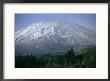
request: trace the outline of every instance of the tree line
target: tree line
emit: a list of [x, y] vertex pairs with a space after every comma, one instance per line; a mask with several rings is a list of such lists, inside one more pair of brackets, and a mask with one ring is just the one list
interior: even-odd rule
[[95, 68], [96, 66], [96, 48], [87, 48], [85, 52], [82, 51], [77, 53], [73, 51], [75, 50], [73, 49], [71, 49], [66, 52], [67, 53], [61, 54], [55, 54], [57, 55], [53, 54], [43, 54], [42, 56], [38, 57], [39, 56], [30, 55], [22, 56], [24, 55], [15, 56], [15, 68]]

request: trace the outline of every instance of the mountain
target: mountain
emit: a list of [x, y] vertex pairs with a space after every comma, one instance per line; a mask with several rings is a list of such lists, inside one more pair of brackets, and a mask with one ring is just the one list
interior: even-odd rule
[[95, 47], [96, 45], [96, 32], [94, 31], [89, 30], [78, 24], [70, 22], [66, 22], [50, 21], [39, 21], [39, 22], [29, 25], [31, 26], [25, 27], [22, 29], [16, 32], [15, 33], [15, 51], [17, 55], [22, 54], [24, 55], [29, 54], [34, 54], [34, 55], [42, 53], [60, 52], [64, 52], [71, 48], [74, 48], [76, 50], [81, 48], [90, 47]]

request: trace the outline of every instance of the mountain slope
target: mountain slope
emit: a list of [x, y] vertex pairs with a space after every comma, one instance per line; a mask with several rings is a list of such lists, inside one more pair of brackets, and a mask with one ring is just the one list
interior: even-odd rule
[[37, 54], [41, 53], [58, 52], [62, 52], [66, 51], [71, 48], [77, 49], [85, 47], [89, 47], [97, 45], [96, 44], [96, 37], [95, 32], [89, 30], [77, 24], [68, 22], [64, 22], [50, 21], [52, 22], [48, 21], [44, 21], [46, 22], [38, 22], [22, 29], [16, 32], [15, 33], [15, 45], [16, 49], [15, 47], [16, 54]]

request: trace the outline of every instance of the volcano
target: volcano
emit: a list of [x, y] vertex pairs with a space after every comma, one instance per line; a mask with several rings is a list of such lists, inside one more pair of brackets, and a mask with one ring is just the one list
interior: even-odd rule
[[66, 22], [50, 21], [40, 21], [38, 22], [37, 22], [28, 26], [23, 28], [23, 29], [20, 30], [15, 32], [15, 51], [16, 55], [23, 54], [21, 55], [33, 54], [35, 55], [47, 53], [64, 52], [70, 49], [70, 48], [74, 48], [74, 50], [77, 50], [81, 48], [95, 47], [96, 45], [96, 32], [88, 29], [78, 24], [70, 22]]

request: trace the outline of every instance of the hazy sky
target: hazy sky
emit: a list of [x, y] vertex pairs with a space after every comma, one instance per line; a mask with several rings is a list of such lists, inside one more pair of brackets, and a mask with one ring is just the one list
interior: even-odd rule
[[95, 31], [96, 29], [96, 14], [95, 13], [93, 14], [64, 14], [60, 13], [62, 14], [15, 14], [15, 31], [17, 31], [24, 27], [25, 27], [31, 24], [35, 23], [39, 21], [51, 20], [64, 21], [74, 22], [83, 26], [87, 28]]

